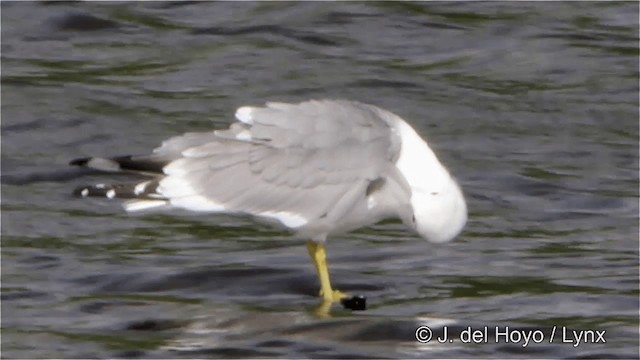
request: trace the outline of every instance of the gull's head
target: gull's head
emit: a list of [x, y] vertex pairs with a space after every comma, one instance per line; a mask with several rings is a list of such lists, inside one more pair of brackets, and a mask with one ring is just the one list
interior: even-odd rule
[[401, 139], [401, 149], [396, 165], [407, 181], [411, 189], [411, 204], [413, 211], [413, 216], [411, 224], [420, 236], [431, 242], [440, 243], [450, 241], [461, 232], [467, 221], [467, 206], [462, 192], [458, 184], [448, 171], [439, 161], [428, 145], [415, 131], [410, 125], [398, 117], [395, 127]]
[[437, 190], [431, 189], [422, 190], [418, 188], [412, 190], [411, 203], [414, 215], [413, 224], [417, 233], [426, 240], [436, 243], [441, 243], [450, 241], [460, 233], [465, 225], [467, 220], [467, 208], [461, 189], [452, 177], [448, 185]]

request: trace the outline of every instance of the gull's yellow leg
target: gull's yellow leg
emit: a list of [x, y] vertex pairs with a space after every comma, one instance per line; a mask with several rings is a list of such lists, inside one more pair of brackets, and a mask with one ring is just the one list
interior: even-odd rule
[[312, 241], [307, 241], [307, 249], [316, 269], [320, 283], [320, 296], [322, 296], [325, 303], [337, 302], [346, 297], [349, 296], [337, 290], [333, 290], [331, 286], [329, 274], [326, 259], [326, 251], [323, 244]]

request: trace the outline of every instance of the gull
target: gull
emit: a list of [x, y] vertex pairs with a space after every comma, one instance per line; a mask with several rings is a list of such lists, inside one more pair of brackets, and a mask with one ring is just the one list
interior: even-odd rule
[[349, 232], [389, 218], [399, 219], [411, 230], [429, 242], [440, 243], [450, 241], [461, 232], [467, 220], [467, 206], [460, 187], [423, 138], [403, 119], [391, 112], [375, 106], [349, 100], [310, 100], [298, 103], [267, 102], [264, 106], [244, 106], [237, 109], [234, 122], [227, 128], [206, 132], [192, 132], [167, 139], [150, 154], [141, 156], [89, 157], [74, 160], [69, 164], [107, 171], [124, 171], [138, 173], [148, 177], [143, 181], [121, 184], [100, 184], [78, 188], [75, 193], [83, 197], [94, 196], [125, 200], [123, 204], [127, 212], [136, 212], [167, 208], [178, 208], [196, 212], [242, 215], [288, 230], [295, 239], [306, 240], [307, 249], [318, 275], [324, 307], [348, 299], [348, 294], [332, 288], [327, 264], [325, 244], [328, 237]]

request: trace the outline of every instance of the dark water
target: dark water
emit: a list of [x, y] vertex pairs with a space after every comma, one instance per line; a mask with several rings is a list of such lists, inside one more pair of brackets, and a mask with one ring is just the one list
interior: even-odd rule
[[[638, 4], [633, 2], [497, 3], [190, 3], [24, 3], [2, 2], [2, 354], [4, 358], [153, 357], [485, 357], [638, 358]], [[147, 152], [169, 136], [228, 125], [237, 106], [274, 101], [327, 97], [355, 99], [385, 107], [415, 124], [460, 181], [467, 195], [471, 221], [457, 241], [443, 245], [427, 244], [392, 221], [329, 240], [329, 255], [334, 282], [340, 289], [368, 296], [369, 310], [357, 313], [335, 307], [330, 318], [314, 316], [316, 278], [303, 244], [286, 240], [282, 233], [239, 219], [165, 213], [147, 216], [129, 216], [114, 202], [77, 200], [70, 195], [74, 187], [102, 180], [97, 175], [66, 167], [68, 160], [80, 156]], [[562, 341], [562, 328], [573, 330], [605, 331], [603, 343], [573, 345]], [[545, 338], [541, 343], [495, 341], [495, 328], [516, 328]], [[446, 326], [454, 342], [421, 344], [414, 339], [415, 330], [422, 325], [431, 327], [436, 337]], [[489, 331], [484, 344], [469, 344], [458, 340], [468, 326]]]

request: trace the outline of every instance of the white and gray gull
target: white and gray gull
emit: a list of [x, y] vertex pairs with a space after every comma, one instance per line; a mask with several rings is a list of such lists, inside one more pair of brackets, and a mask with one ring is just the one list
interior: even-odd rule
[[449, 172], [440, 162], [425, 140], [401, 117], [378, 107], [347, 100], [311, 100], [295, 104], [270, 102], [261, 107], [243, 106], [234, 113], [237, 120], [227, 129], [201, 133], [188, 133], [166, 140], [149, 155], [106, 158], [93, 157], [74, 160], [70, 164], [108, 171], [127, 171], [150, 175], [151, 179], [136, 183], [108, 185], [102, 184], [75, 189], [78, 195], [128, 199], [123, 206], [130, 212], [163, 208], [182, 208], [190, 211], [247, 215], [287, 229], [297, 238], [305, 240], [319, 277], [323, 303], [327, 304], [346, 299], [348, 295], [332, 289], [326, 264], [325, 241], [329, 236], [350, 231], [389, 218], [398, 218], [424, 239], [438, 243], [450, 241], [460, 233], [467, 220], [467, 208], [461, 189]]

